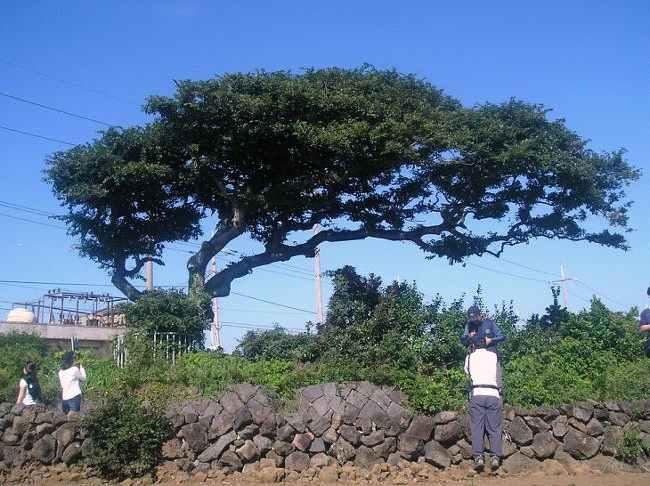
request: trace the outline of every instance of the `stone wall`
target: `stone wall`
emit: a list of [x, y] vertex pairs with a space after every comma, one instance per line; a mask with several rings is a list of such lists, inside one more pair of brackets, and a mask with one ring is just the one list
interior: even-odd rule
[[[441, 412], [434, 416], [414, 415], [405, 406], [405, 396], [395, 388], [361, 383], [315, 385], [302, 389], [297, 398], [296, 411], [280, 414], [272, 398], [260, 388], [247, 384], [237, 385], [216, 399], [201, 399], [172, 406], [167, 414], [174, 426], [174, 436], [163, 447], [164, 460], [184, 471], [198, 473], [216, 469], [228, 472], [254, 470], [261, 468], [302, 472], [337, 464], [353, 464], [364, 469], [380, 463], [397, 464], [404, 461], [426, 462], [440, 470], [472, 460], [467, 416], [454, 412]], [[532, 410], [504, 407], [504, 426], [507, 436], [503, 469], [515, 474], [547, 458], [565, 461], [587, 460], [599, 456], [616, 457], [624, 431], [628, 428], [636, 428], [643, 439], [650, 439], [650, 400], [634, 402], [581, 403], [555, 409], [543, 407]], [[50, 464], [58, 462], [71, 463], [92, 450], [79, 425], [79, 416], [42, 409], [23, 409], [3, 403], [0, 407], [0, 459], [5, 468], [18, 467], [29, 461]]]
[[13, 405], [9, 403], [1, 403], [0, 408], [0, 471], [24, 466], [27, 462], [34, 462], [48, 465], [59, 462], [70, 464], [80, 457], [88, 448], [89, 444], [80, 425], [80, 416], [76, 413], [63, 414], [62, 412], [39, 406], [25, 407]]

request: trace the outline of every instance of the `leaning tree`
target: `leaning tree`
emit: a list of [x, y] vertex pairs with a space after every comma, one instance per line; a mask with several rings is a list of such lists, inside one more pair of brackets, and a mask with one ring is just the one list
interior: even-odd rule
[[[212, 296], [228, 296], [232, 282], [261, 266], [300, 256], [313, 257], [319, 244], [373, 238], [413, 242], [430, 257], [444, 257], [454, 264], [471, 255], [500, 255], [506, 247], [524, 243], [538, 237], [588, 241], [625, 249], [629, 204], [622, 189], [640, 175], [625, 161], [622, 150], [597, 153], [561, 120], [552, 120], [543, 106], [515, 100], [467, 107], [418, 77], [364, 66], [358, 69], [311, 69], [298, 74], [283, 71], [225, 75], [204, 81], [179, 81], [173, 97], [152, 96], [143, 109], [154, 118], [147, 126], [107, 130], [97, 140], [51, 155], [44, 175], [68, 213], [63, 218], [71, 234], [79, 238], [80, 252], [111, 272], [113, 283], [132, 300], [141, 295], [132, 282], [149, 259], [162, 265], [161, 255], [167, 243], [201, 238], [203, 218], [212, 218], [214, 228], [187, 262], [190, 286], [204, 287]], [[211, 258], [244, 234], [261, 243], [259, 253], [243, 256], [206, 280], [206, 268]], [[317, 223], [324, 229], [316, 234], [309, 232]]]

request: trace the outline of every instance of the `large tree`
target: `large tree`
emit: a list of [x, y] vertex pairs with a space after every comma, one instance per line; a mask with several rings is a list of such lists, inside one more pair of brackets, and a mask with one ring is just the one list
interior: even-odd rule
[[[301, 255], [312, 258], [320, 243], [378, 238], [416, 243], [429, 257], [444, 257], [454, 264], [471, 255], [500, 254], [506, 247], [524, 243], [538, 237], [588, 241], [624, 249], [628, 205], [623, 190], [639, 173], [624, 160], [623, 151], [596, 153], [561, 120], [552, 120], [544, 106], [515, 101], [466, 107], [418, 77], [364, 66], [358, 69], [313, 69], [297, 74], [284, 71], [228, 74], [204, 81], [179, 81], [173, 97], [152, 96], [143, 109], [154, 118], [148, 126], [109, 130], [93, 141], [50, 156], [45, 176], [69, 214], [63, 217], [71, 233], [80, 239], [80, 252], [111, 272], [114, 284], [133, 300], [140, 295], [131, 282], [149, 258], [162, 265], [161, 255], [166, 244], [201, 237], [201, 219], [211, 217], [216, 229], [187, 261], [190, 284], [202, 286], [215, 297], [229, 295], [232, 281], [248, 274], [255, 268]], [[262, 243], [261, 252], [243, 257], [206, 280], [206, 268], [211, 258], [244, 234]], [[308, 233], [316, 223], [324, 228], [317, 234]]]

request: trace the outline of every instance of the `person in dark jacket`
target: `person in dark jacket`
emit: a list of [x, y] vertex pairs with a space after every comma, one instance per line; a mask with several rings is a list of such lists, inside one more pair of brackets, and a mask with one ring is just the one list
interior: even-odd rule
[[[496, 323], [492, 320], [484, 317], [477, 305], [474, 305], [469, 308], [467, 313], [468, 317], [464, 332], [460, 340], [464, 346], [469, 347], [471, 343], [482, 342], [487, 350], [495, 353], [499, 357], [497, 346], [507, 339]], [[497, 379], [499, 388], [503, 389], [503, 373], [500, 359], [498, 359], [498, 372]]]
[[469, 332], [471, 327], [476, 330], [476, 339], [485, 339], [486, 350], [497, 352], [497, 345], [505, 341], [506, 337], [494, 321], [490, 319], [484, 318], [480, 310], [477, 306], [471, 306], [468, 310], [468, 320], [465, 326], [464, 333], [460, 340], [464, 346], [468, 346], [470, 342]]

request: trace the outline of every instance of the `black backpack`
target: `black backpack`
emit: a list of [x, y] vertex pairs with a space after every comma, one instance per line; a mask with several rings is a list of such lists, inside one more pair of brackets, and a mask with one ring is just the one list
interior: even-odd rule
[[24, 378], [27, 384], [27, 389], [30, 395], [35, 402], [41, 402], [41, 388], [39, 383], [37, 379], [32, 376], [28, 375]]

